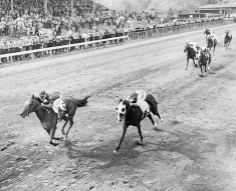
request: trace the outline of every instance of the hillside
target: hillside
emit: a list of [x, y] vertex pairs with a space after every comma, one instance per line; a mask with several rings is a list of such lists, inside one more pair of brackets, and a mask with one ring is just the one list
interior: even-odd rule
[[95, 1], [105, 5], [106, 6], [110, 8], [112, 8], [120, 10], [147, 10], [153, 8], [157, 10], [164, 11], [166, 11], [171, 8], [171, 9], [176, 10], [194, 10], [199, 6], [211, 3], [235, 3], [235, 0], [186, 0], [137, 0], [95, 0]]

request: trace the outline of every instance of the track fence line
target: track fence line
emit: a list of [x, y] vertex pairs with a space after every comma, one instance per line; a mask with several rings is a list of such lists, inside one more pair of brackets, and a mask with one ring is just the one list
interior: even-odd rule
[[80, 43], [71, 43], [69, 40], [66, 45], [57, 46], [48, 48], [44, 48], [44, 44], [40, 44], [37, 48], [33, 48], [27, 51], [23, 51], [18, 47], [12, 48], [8, 51], [1, 49], [0, 52], [0, 63], [7, 63], [17, 61], [28, 60], [42, 57], [55, 55], [73, 51], [76, 50], [84, 50], [89, 49], [109, 46], [114, 45], [118, 45], [126, 41], [131, 40], [135, 40], [149, 38], [155, 38], [188, 32], [202, 29], [209, 28], [226, 25], [234, 23], [234, 19], [229, 19], [225, 20], [221, 20], [206, 22], [189, 24], [174, 26], [165, 27], [146, 30], [134, 32], [130, 32], [122, 36], [112, 38], [102, 39], [103, 40], [88, 41]]

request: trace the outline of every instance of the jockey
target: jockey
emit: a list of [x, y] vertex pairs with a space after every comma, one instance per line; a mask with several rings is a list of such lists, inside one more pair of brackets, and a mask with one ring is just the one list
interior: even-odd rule
[[195, 52], [198, 53], [199, 48], [199, 44], [198, 46], [197, 42], [187, 42], [189, 43], [185, 43], [187, 44], [191, 47], [192, 47]]
[[209, 58], [210, 57], [208, 48], [204, 47], [201, 48], [201, 49], [203, 53], [207, 58], [208, 60]]
[[198, 60], [200, 47], [197, 42], [187, 42], [186, 44], [188, 45], [195, 51], [196, 55], [196, 60], [197, 58]]
[[213, 31], [208, 35], [214, 40], [217, 40], [217, 37]]
[[135, 105], [139, 106], [144, 114], [145, 116], [145, 113], [149, 113], [150, 112], [150, 108], [149, 104], [145, 101], [147, 96], [146, 92], [141, 90], [138, 90], [136, 91], [129, 96], [128, 95], [127, 100], [132, 104], [130, 105]]
[[43, 90], [39, 93], [39, 97], [42, 102], [41, 106], [48, 108], [52, 108], [54, 112], [58, 114], [60, 112], [58, 111], [63, 112], [62, 115], [64, 115], [66, 111], [66, 106], [63, 100], [62, 101], [62, 97], [60, 93], [59, 92], [55, 92], [51, 93], [50, 94]]
[[[226, 30], [225, 33], [225, 34], [224, 42], [225, 46], [228, 40], [231, 41], [232, 39], [232, 33], [231, 35], [230, 30]], [[230, 43], [230, 42], [229, 41], [229, 43]]]

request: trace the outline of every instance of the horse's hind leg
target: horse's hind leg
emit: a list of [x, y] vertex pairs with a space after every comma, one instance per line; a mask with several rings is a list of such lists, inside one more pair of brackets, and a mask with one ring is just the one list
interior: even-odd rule
[[128, 126], [126, 125], [123, 126], [123, 131], [122, 136], [119, 143], [117, 147], [113, 152], [113, 153], [117, 153], [119, 150], [124, 139]]
[[157, 122], [156, 124], [151, 114], [148, 114], [147, 116], [150, 120], [152, 123], [154, 127], [153, 129], [157, 129], [158, 127]]
[[65, 122], [63, 126], [61, 131], [63, 136], [65, 137], [65, 135], [66, 135], [64, 131], [66, 126], [68, 122], [68, 118], [64, 118]]
[[158, 111], [158, 108], [157, 103], [153, 108], [152, 113], [158, 117], [162, 122], [163, 120], [160, 115]]
[[143, 142], [143, 137], [141, 129], [141, 128], [140, 124], [138, 127], [137, 125], [139, 135], [140, 137], [140, 143], [142, 146]]
[[215, 49], [217, 44], [215, 44], [213, 49], [213, 53], [215, 56]]
[[70, 124], [65, 135], [66, 140], [68, 137], [69, 132], [74, 123], [73, 121], [73, 117], [70, 117], [69, 115], [69, 122]]

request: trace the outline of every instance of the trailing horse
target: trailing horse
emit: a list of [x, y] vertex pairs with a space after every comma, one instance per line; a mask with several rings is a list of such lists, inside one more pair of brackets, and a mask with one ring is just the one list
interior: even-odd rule
[[184, 52], [188, 53], [187, 54], [187, 60], [186, 71], [188, 69], [189, 61], [189, 59], [192, 59], [195, 67], [197, 67], [197, 63], [196, 65], [195, 61], [197, 58], [197, 53], [192, 46], [188, 43], [186, 43], [186, 45], [184, 49]]
[[[121, 99], [117, 107], [116, 108], [117, 114], [117, 118], [118, 122], [121, 122], [123, 119], [123, 131], [122, 136], [119, 143], [117, 147], [113, 152], [115, 153], [119, 151], [127, 130], [129, 126], [133, 126], [137, 127], [140, 138], [140, 144], [143, 144], [143, 138], [141, 128], [141, 121], [147, 117], [149, 118], [154, 126], [157, 127], [157, 125], [154, 121], [150, 112], [146, 113], [144, 113], [138, 105], [132, 105], [129, 101]], [[148, 93], [146, 100], [150, 106], [150, 110], [154, 115], [158, 116], [161, 121], [162, 121], [162, 119], [158, 111], [157, 102], [153, 96], [149, 94]]]
[[212, 61], [212, 56], [209, 50], [207, 49], [202, 50], [200, 51], [199, 62], [200, 69], [203, 76], [204, 76], [204, 72], [203, 74], [204, 70], [206, 74], [207, 70], [208, 72], [210, 68], [211, 59]]
[[207, 49], [208, 47], [209, 51], [211, 51], [213, 47], [213, 52], [214, 54], [217, 43], [217, 39], [214, 37], [210, 35], [208, 35], [206, 39]]
[[228, 32], [226, 32], [224, 39], [224, 47], [226, 47], [226, 51], [228, 49], [232, 40], [232, 34], [231, 34]]
[[[59, 140], [56, 138], [54, 138], [55, 133], [57, 126], [58, 118], [58, 114], [57, 114], [50, 108], [44, 108], [41, 104], [41, 99], [33, 95], [32, 95], [30, 99], [25, 103], [25, 107], [20, 115], [23, 119], [31, 113], [35, 112], [36, 115], [40, 121], [43, 127], [49, 135], [50, 139], [49, 143], [55, 146], [59, 144], [53, 143], [53, 139]], [[81, 107], [86, 106], [88, 97], [83, 98], [85, 99], [80, 100], [73, 98], [64, 99], [66, 100], [65, 101], [67, 109], [66, 114], [68, 114], [68, 116], [60, 116], [59, 114], [59, 118], [61, 117], [65, 122], [62, 129], [62, 134], [66, 136], [66, 139], [71, 128], [73, 124], [73, 118], [75, 114], [77, 107]], [[65, 135], [64, 130], [64, 129], [69, 120], [70, 124], [70, 125]]]

